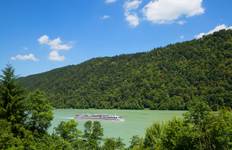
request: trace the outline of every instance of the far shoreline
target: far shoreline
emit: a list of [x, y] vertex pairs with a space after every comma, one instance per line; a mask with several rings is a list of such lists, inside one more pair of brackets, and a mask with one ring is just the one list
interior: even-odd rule
[[139, 111], [183, 111], [187, 112], [189, 110], [169, 110], [161, 109], [163, 110], [159, 109], [147, 109], [149, 108], [143, 109], [120, 109], [112, 108], [114, 109], [100, 108], [55, 108], [55, 107], [52, 109], [57, 110], [63, 110], [67, 109], [74, 110], [124, 110]]

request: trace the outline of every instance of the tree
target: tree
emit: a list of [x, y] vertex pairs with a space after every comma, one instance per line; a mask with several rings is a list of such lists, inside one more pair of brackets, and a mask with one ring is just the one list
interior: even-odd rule
[[186, 114], [186, 120], [187, 120], [197, 125], [197, 124], [199, 125], [203, 125], [204, 120], [208, 117], [210, 110], [211, 110], [207, 103], [200, 97], [194, 97], [193, 101], [190, 104], [188, 108], [189, 109], [189, 113]]
[[205, 131], [207, 135], [209, 140], [208, 140], [209, 142], [204, 144], [208, 144], [207, 148], [208, 147], [212, 148], [210, 149], [214, 149], [227, 150], [232, 149], [232, 114], [231, 109], [223, 109], [221, 110], [215, 114], [212, 114], [208, 117], [206, 127], [207, 130]]
[[92, 129], [92, 121], [87, 121], [84, 125], [85, 129], [84, 130], [84, 138], [89, 139], [91, 139]]
[[61, 137], [56, 135], [50, 135], [44, 134], [44, 135], [36, 139], [37, 142], [35, 144], [36, 148], [34, 149], [43, 150], [73, 150], [73, 148], [70, 142], [67, 141]]
[[208, 124], [208, 117], [209, 119], [211, 109], [210, 108], [206, 101], [201, 97], [194, 97], [188, 108], [190, 112], [185, 115], [185, 123], [189, 123], [192, 124], [193, 128], [193, 132], [198, 134], [199, 135], [195, 144], [197, 149], [209, 149], [213, 148], [209, 145], [210, 141], [208, 133], [206, 131], [207, 129], [206, 125]]
[[88, 142], [88, 147], [93, 149], [96, 149], [100, 146], [98, 146], [101, 139], [102, 139], [103, 133], [103, 129], [99, 121], [93, 121], [95, 122], [89, 121], [87, 121], [84, 126], [85, 128], [84, 132], [84, 136], [83, 136]]
[[95, 121], [93, 122], [92, 133], [91, 138], [97, 141], [101, 140], [103, 135], [103, 129], [99, 121]]
[[80, 137], [81, 131], [80, 132], [77, 128], [78, 123], [74, 120], [71, 120], [66, 122], [62, 121], [58, 126], [58, 127], [55, 128], [55, 134], [70, 142], [72, 142], [76, 140], [77, 140], [78, 137]]
[[131, 139], [129, 148], [135, 150], [139, 150], [143, 148], [143, 139], [138, 136], [133, 136]]
[[25, 99], [25, 95], [24, 91], [16, 82], [16, 77], [14, 74], [14, 70], [11, 65], [7, 65], [5, 69], [3, 71], [3, 75], [0, 76], [0, 85], [1, 89], [0, 94], [0, 117], [1, 119], [5, 119], [13, 125], [24, 122], [26, 116], [25, 113], [25, 104], [24, 106]]
[[12, 148], [12, 149], [17, 147], [17, 148], [21, 149], [19, 148], [23, 149], [23, 142], [18, 138], [14, 137], [14, 135], [11, 130], [11, 124], [5, 120], [0, 120], [0, 149], [7, 149]]
[[121, 138], [116, 138], [118, 139], [112, 138], [106, 138], [104, 141], [104, 143], [102, 147], [103, 150], [121, 150], [125, 149], [125, 145], [122, 141]]
[[157, 149], [157, 150], [161, 149], [162, 145], [162, 139], [164, 128], [165, 127], [161, 125], [157, 123], [158, 124], [153, 124], [151, 127], [146, 130], [146, 132], [144, 142], [144, 147], [146, 148], [153, 149]]
[[53, 114], [51, 105], [50, 105], [48, 100], [44, 93], [40, 91], [35, 91], [28, 96], [27, 101], [27, 105], [26, 103], [27, 109], [27, 116], [26, 125], [31, 131], [39, 133], [45, 133], [50, 125], [53, 118]]

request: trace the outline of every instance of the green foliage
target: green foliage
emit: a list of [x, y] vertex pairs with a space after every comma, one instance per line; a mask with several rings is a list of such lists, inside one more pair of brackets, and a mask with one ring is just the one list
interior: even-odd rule
[[101, 140], [102, 140], [103, 132], [103, 128], [101, 126], [100, 122], [96, 121], [92, 122], [93, 121], [87, 121], [84, 125], [85, 128], [83, 137], [85, 138], [88, 144], [86, 145], [88, 145], [88, 149], [99, 149], [99, 145]]
[[91, 121], [87, 121], [84, 126], [85, 128], [84, 133], [84, 137], [87, 139], [101, 140], [103, 135], [103, 127], [102, 129], [101, 125], [99, 121], [95, 121], [93, 122]]
[[[102, 135], [103, 137], [103, 129], [101, 126], [100, 122], [95, 121], [93, 122], [87, 122], [85, 125], [85, 133], [83, 136], [77, 128], [77, 123], [74, 119], [66, 122], [62, 121], [55, 129], [55, 134], [51, 135], [47, 134], [47, 130], [50, 125], [53, 118], [52, 108], [48, 101], [47, 97], [44, 93], [40, 91], [36, 91], [32, 93], [27, 94], [16, 82], [16, 78], [14, 74], [14, 70], [11, 66], [7, 66], [3, 71], [3, 74], [0, 79], [0, 145], [0, 149], [13, 150], [90, 150], [101, 149], [101, 142], [103, 142]], [[119, 149], [123, 149], [124, 145], [120, 139], [113, 140], [115, 148]]]
[[193, 102], [192, 101], [189, 107], [189, 113], [186, 114], [186, 118], [187, 118], [189, 122], [193, 122], [195, 124], [199, 124], [199, 125], [204, 123], [203, 120], [204, 122], [206, 117], [207, 118], [209, 114], [210, 109], [208, 105], [201, 99], [196, 97]]
[[[195, 100], [189, 107], [190, 110], [188, 114], [185, 115], [184, 119], [174, 119], [162, 125], [158, 124], [154, 124], [154, 125], [147, 129], [142, 148], [140, 145], [140, 149], [171, 150], [178, 150], [182, 149], [187, 150], [228, 150], [232, 149], [232, 111], [229, 109], [223, 109], [218, 112], [209, 112], [209, 107], [203, 101], [199, 99], [195, 99]], [[133, 150], [134, 144], [130, 144]]]
[[103, 129], [99, 121], [95, 121], [93, 122], [92, 133], [91, 138], [95, 140], [101, 140], [103, 135]]
[[164, 147], [169, 150], [172, 150], [176, 148], [174, 147], [177, 147], [179, 143], [178, 144], [179, 133], [180, 135], [179, 131], [183, 128], [183, 124], [182, 120], [179, 120], [175, 119], [167, 123], [167, 126], [166, 124], [165, 128], [162, 138], [161, 137], [162, 142], [161, 142], [163, 146]]
[[14, 74], [14, 70], [10, 65], [6, 65], [8, 66], [3, 70], [3, 74], [0, 78], [0, 85], [1, 89], [0, 94], [0, 119], [4, 119], [13, 124], [21, 123], [24, 121], [25, 117], [25, 112], [24, 101], [25, 97], [24, 92], [18, 85], [16, 82], [16, 77]]
[[224, 106], [231, 107], [232, 103], [232, 30], [223, 30], [198, 40], [194, 40], [181, 43], [172, 44], [162, 48], [158, 48], [146, 53], [141, 53], [111, 57], [95, 58], [78, 65], [73, 65], [53, 70], [45, 73], [24, 77], [19, 80], [24, 86], [30, 90], [34, 90], [38, 88], [44, 91], [48, 94], [53, 105], [58, 108], [99, 108], [140, 109], [146, 108], [155, 109], [179, 109], [177, 110], [187, 109], [188, 104], [192, 101], [194, 97], [202, 97], [210, 106], [214, 111]]
[[40, 91], [35, 91], [28, 96], [26, 105], [27, 107], [27, 121], [26, 119], [25, 123], [27, 127], [28, 128], [35, 133], [35, 132], [40, 133], [45, 133], [50, 125], [50, 123], [53, 118], [53, 114], [51, 105], [50, 105], [48, 100], [44, 93]]
[[[47, 103], [47, 99], [43, 92], [37, 91], [26, 96], [23, 91], [16, 83], [12, 67], [7, 66], [2, 77], [0, 87], [1, 87], [0, 104], [1, 115], [0, 122], [0, 149], [17, 149], [22, 150], [26, 149], [35, 150], [42, 150], [46, 149], [53, 150], [80, 150], [122, 150], [126, 148], [121, 139], [109, 138], [103, 139], [103, 129], [100, 123], [96, 121], [87, 121], [84, 126], [85, 130], [83, 136], [77, 128], [77, 123], [74, 119], [67, 122], [61, 122], [55, 129], [55, 134], [50, 135], [45, 131], [49, 126], [52, 119], [52, 111], [51, 106]], [[192, 101], [188, 103], [189, 112], [185, 115], [183, 119], [173, 119], [173, 120], [163, 124], [155, 124], [146, 130], [145, 138], [143, 139], [136, 136], [132, 137], [131, 144], [127, 149], [136, 150], [155, 150], [178, 150], [182, 149], [191, 150], [227, 150], [232, 149], [232, 114], [231, 109], [223, 109], [217, 112], [212, 112], [207, 103], [201, 96], [192, 96]], [[173, 96], [171, 99], [175, 102], [182, 101], [181, 97]], [[171, 102], [166, 103], [168, 107], [173, 107], [169, 104], [176, 104]], [[13, 106], [14, 110], [8, 108]], [[140, 105], [138, 102], [136, 105]], [[156, 107], [159, 105], [153, 105]], [[164, 106], [165, 102], [162, 103]]]
[[14, 135], [11, 130], [11, 124], [5, 120], [0, 120], [0, 149], [7, 149], [11, 148], [13, 149], [17, 147], [20, 148], [20, 147], [24, 148], [22, 146], [22, 142], [19, 138], [15, 137], [14, 136]]
[[161, 146], [163, 145], [161, 145], [164, 128], [165, 127], [159, 124], [153, 124], [151, 127], [146, 130], [146, 133], [144, 141], [144, 147], [146, 148], [153, 149], [157, 149], [157, 150], [161, 149]]
[[79, 137], [80, 137], [81, 130], [80, 132], [77, 128], [78, 123], [77, 125], [77, 122], [75, 120], [71, 120], [66, 122], [62, 121], [58, 126], [58, 127], [55, 128], [55, 134], [70, 142], [73, 141], [74, 141]]
[[84, 136], [86, 139], [90, 139], [92, 134], [92, 121], [87, 121], [84, 125], [85, 129], [84, 132]]
[[120, 138], [114, 139], [116, 138], [106, 138], [104, 141], [104, 145], [102, 146], [102, 150], [121, 150], [125, 149], [125, 145]]
[[212, 148], [223, 150], [232, 149], [232, 112], [227, 110], [220, 110], [218, 114], [213, 115], [209, 116], [208, 121], [208, 122], [206, 125], [206, 132], [209, 136], [209, 140], [208, 140], [210, 143]]
[[135, 150], [139, 150], [143, 149], [144, 145], [143, 147], [143, 139], [138, 136], [134, 136], [131, 138], [130, 145], [129, 149]]
[[62, 137], [57, 136], [53, 135], [49, 135], [45, 134], [39, 138], [36, 138], [35, 140], [35, 144], [34, 144], [36, 148], [36, 150], [73, 150], [71, 143], [70, 143], [62, 138]]
[[[36, 149], [36, 146], [35, 137], [34, 137], [32, 132], [24, 128], [25, 127], [21, 124], [12, 125], [11, 123], [6, 120], [0, 120], [0, 149], [15, 149], [19, 150], [30, 149]], [[18, 132], [15, 132], [16, 131]]]

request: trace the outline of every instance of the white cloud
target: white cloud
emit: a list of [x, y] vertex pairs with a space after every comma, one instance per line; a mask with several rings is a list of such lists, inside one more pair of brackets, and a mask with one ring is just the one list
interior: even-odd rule
[[46, 35], [44, 35], [42, 36], [38, 39], [39, 44], [40, 43], [41, 44], [45, 44], [49, 43], [49, 37]]
[[142, 0], [127, 0], [124, 4], [124, 15], [126, 20], [129, 24], [129, 25], [133, 27], [137, 27], [139, 25], [140, 21], [140, 20], [136, 12], [134, 11], [137, 10], [142, 2]]
[[138, 9], [139, 6], [142, 2], [142, 0], [127, 0], [124, 4], [124, 8], [126, 11], [135, 10], [133, 9]]
[[182, 17], [189, 17], [202, 14], [204, 13], [204, 9], [202, 6], [202, 4], [203, 0], [151, 0], [143, 9], [143, 15], [145, 16], [146, 20], [151, 21], [151, 22], [160, 24], [165, 23], [169, 23], [177, 20]]
[[118, 0], [105, 0], [105, 3], [108, 4], [114, 3]]
[[130, 26], [135, 27], [139, 25], [139, 18], [136, 14], [132, 14], [128, 13], [129, 14], [125, 14], [127, 22], [128, 22]]
[[105, 20], [110, 19], [110, 16], [109, 15], [105, 15], [103, 16], [99, 19]]
[[35, 55], [31, 53], [29, 54], [27, 54], [23, 55], [19, 54], [15, 56], [11, 57], [11, 60], [15, 60], [28, 61], [38, 61], [39, 59], [35, 57]]
[[65, 59], [65, 57], [59, 54], [58, 51], [53, 50], [53, 52], [52, 50], [49, 54], [49, 59], [53, 61], [64, 61]]
[[45, 35], [41, 36], [38, 40], [38, 42], [42, 45], [46, 45], [51, 46], [49, 47], [53, 50], [68, 50], [72, 48], [73, 47], [69, 44], [63, 44], [63, 43], [59, 37], [55, 39], [51, 40], [49, 38], [47, 35]]
[[205, 35], [207, 34], [205, 33], [200, 33], [194, 37], [197, 39], [200, 39], [201, 38]]
[[49, 59], [53, 61], [64, 61], [65, 59], [65, 57], [59, 54], [59, 51], [66, 51], [72, 48], [72, 45], [66, 43], [64, 44], [59, 37], [54, 39], [50, 39], [47, 35], [45, 35], [41, 36], [38, 40], [38, 42], [42, 45], [48, 45], [50, 48], [51, 52], [49, 54]]
[[198, 39], [202, 38], [204, 36], [212, 34], [215, 32], [217, 32], [221, 30], [232, 30], [232, 26], [227, 26], [224, 24], [222, 24], [215, 27], [215, 28], [206, 33], [200, 33], [194, 37], [197, 39]]

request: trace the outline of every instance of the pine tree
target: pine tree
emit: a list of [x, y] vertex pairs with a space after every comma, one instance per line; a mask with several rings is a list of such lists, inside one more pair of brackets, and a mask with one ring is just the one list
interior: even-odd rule
[[11, 123], [13, 125], [18, 124], [22, 124], [25, 118], [24, 99], [25, 101], [24, 90], [17, 84], [16, 80], [17, 78], [14, 74], [14, 70], [12, 66], [8, 65], [7, 65], [5, 69], [3, 71], [3, 75], [0, 76], [0, 119], [4, 119]]

